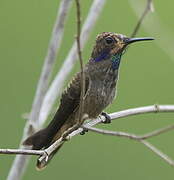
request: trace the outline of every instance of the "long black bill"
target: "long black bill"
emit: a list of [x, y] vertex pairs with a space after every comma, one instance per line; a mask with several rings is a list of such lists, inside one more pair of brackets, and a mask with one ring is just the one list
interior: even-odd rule
[[144, 37], [142, 38], [127, 38], [125, 39], [125, 43], [126, 45], [136, 42], [141, 41], [145, 41], [154, 40], [154, 38], [150, 37]]

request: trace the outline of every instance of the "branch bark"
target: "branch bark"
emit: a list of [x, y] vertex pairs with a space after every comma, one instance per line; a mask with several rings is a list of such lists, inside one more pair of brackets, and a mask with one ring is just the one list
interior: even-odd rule
[[12, 155], [16, 154], [29, 155], [41, 155], [39, 156], [44, 155], [45, 152], [41, 150], [31, 150], [17, 149], [0, 149], [0, 154], [8, 154]]
[[[110, 116], [112, 120], [115, 119], [121, 118], [134, 115], [142, 114], [146, 113], [150, 113], [155, 112], [153, 113], [162, 112], [174, 112], [174, 105], [151, 105], [153, 106], [148, 106], [136, 108], [124, 110], [119, 112], [116, 112], [108, 115]], [[86, 124], [81, 128], [78, 129], [67, 136], [67, 140], [71, 139], [74, 136], [78, 134], [83, 131], [83, 128], [90, 127], [105, 121], [105, 117], [104, 116], [100, 116], [100, 117]], [[60, 146], [60, 144], [64, 142], [64, 140], [62, 137], [59, 139], [49, 147], [46, 149], [45, 150], [48, 155], [52, 153], [55, 149]], [[44, 163], [45, 162], [46, 164], [46, 157], [42, 156], [39, 159], [40, 162]], [[137, 139], [135, 135], [131, 136], [130, 135], [130, 134], [123, 132], [125, 137], [129, 137], [127, 138], [133, 137]], [[140, 142], [145, 142], [144, 140], [140, 140]], [[154, 145], [151, 149], [155, 149]], [[163, 157], [164, 153], [159, 157]], [[170, 130], [173, 128], [169, 128]], [[118, 132], [113, 132], [116, 133]], [[149, 145], [150, 147], [150, 142]], [[121, 137], [121, 134], [120, 135]]]
[[[161, 134], [171, 130], [174, 129], [174, 125], [172, 125], [159, 129], [156, 130], [141, 136], [129, 133], [105, 130], [92, 127], [93, 126], [102, 122], [106, 120], [104, 116], [101, 116], [89, 122], [84, 124], [83, 126], [78, 129], [74, 131], [66, 137], [66, 140], [70, 140], [73, 136], [80, 134], [83, 130], [83, 129], [87, 129], [96, 133], [100, 133], [101, 134], [114, 136], [125, 137], [130, 139], [135, 140], [143, 144], [169, 164], [173, 166], [174, 166], [174, 161], [168, 156], [155, 147], [155, 146], [144, 140]], [[112, 120], [139, 114], [150, 113], [155, 112], [153, 113], [164, 112], [174, 112], [174, 105], [151, 105], [153, 106], [148, 106], [130, 109], [125, 110], [117, 112], [110, 114]], [[39, 151], [33, 150], [13, 149], [0, 149], [0, 154], [17, 154], [34, 155], [38, 155], [40, 156], [39, 161], [43, 163], [47, 163], [48, 157], [55, 149], [61, 145], [64, 141], [63, 137], [59, 138], [56, 142], [46, 149], [44, 150], [37, 150]]]
[[114, 131], [101, 129], [88, 126], [83, 126], [83, 128], [93, 132], [105, 135], [116, 136], [120, 137], [124, 137], [135, 140], [139, 141], [142, 140], [148, 139], [154, 136], [156, 136], [166, 132], [174, 129], [174, 125], [169, 125], [169, 126], [159, 129], [153, 131], [149, 133], [142, 135], [137, 135], [129, 133], [118, 131]]

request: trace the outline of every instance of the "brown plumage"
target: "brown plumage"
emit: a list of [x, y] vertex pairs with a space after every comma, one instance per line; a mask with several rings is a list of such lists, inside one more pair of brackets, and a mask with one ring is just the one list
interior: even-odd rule
[[[108, 32], [104, 32], [97, 36], [96, 43], [93, 49], [89, 62], [85, 65], [84, 69], [85, 79], [85, 85], [84, 108], [83, 113], [88, 114], [89, 118], [96, 118], [113, 100], [115, 96], [116, 90], [116, 86], [118, 78], [118, 74], [119, 66], [123, 50], [124, 50], [127, 45], [133, 42], [143, 40], [153, 40], [150, 38], [141, 38], [137, 39], [133, 38], [128, 38], [122, 35]], [[36, 150], [40, 149], [44, 149], [50, 146], [54, 142], [61, 137], [62, 134], [68, 129], [77, 123], [79, 112], [79, 107], [81, 88], [81, 73], [77, 73], [71, 82], [68, 87], [63, 93], [61, 99], [60, 105], [53, 119], [47, 127], [37, 132], [25, 140], [23, 144], [26, 145], [32, 145], [32, 148]], [[38, 168], [43, 168], [42, 164], [37, 164]], [[58, 151], [56, 150], [53, 155]]]

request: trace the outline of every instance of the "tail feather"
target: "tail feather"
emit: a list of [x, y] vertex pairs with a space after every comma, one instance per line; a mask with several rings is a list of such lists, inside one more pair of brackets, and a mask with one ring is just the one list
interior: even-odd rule
[[32, 149], [37, 150], [44, 148], [49, 146], [51, 141], [52, 141], [52, 138], [48, 136], [47, 129], [47, 128], [43, 129], [42, 129], [29, 137], [23, 142], [23, 145], [32, 146]]
[[[56, 136], [60, 129], [63, 125], [67, 119], [68, 118], [61, 119], [60, 121], [59, 116], [60, 118], [59, 110], [55, 115], [53, 119], [49, 125], [46, 128], [42, 129], [34, 134], [28, 137], [23, 143], [23, 145], [32, 146], [32, 149], [35, 150], [45, 149], [49, 147], [58, 137], [56, 137]], [[45, 162], [40, 162], [38, 158], [38, 160], [36, 166], [38, 170], [42, 170], [49, 162], [56, 153], [61, 147], [62, 145], [56, 149], [55, 150], [52, 154], [50, 154], [47, 161]]]
[[[46, 127], [45, 129], [42, 129], [29, 137], [23, 142], [23, 145], [32, 146], [33, 151], [34, 150], [38, 150], [49, 147], [51, 144], [54, 137], [52, 133], [50, 137], [50, 135], [49, 131]], [[50, 154], [48, 160], [46, 161], [40, 162], [39, 159], [37, 160], [36, 169], [39, 170], [43, 170], [52, 158], [57, 152], [61, 147], [63, 144], [61, 145]]]

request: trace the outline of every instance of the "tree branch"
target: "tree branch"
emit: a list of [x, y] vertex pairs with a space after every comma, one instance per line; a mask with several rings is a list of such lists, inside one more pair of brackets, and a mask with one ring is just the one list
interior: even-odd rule
[[[148, 142], [144, 140], [149, 138], [155, 136], [159, 135], [168, 131], [174, 129], [174, 125], [171, 125], [151, 132], [141, 136], [124, 132], [119, 132], [100, 129], [92, 127], [90, 126], [93, 126], [102, 122], [106, 120], [104, 116], [101, 116], [89, 122], [84, 124], [83, 126], [78, 129], [74, 131], [66, 137], [66, 140], [70, 140], [73, 136], [80, 134], [83, 130], [83, 129], [87, 129], [94, 132], [102, 134], [115, 136], [124, 137], [135, 140], [142, 143], [143, 144], [163, 159], [168, 163], [173, 166], [174, 165], [174, 161], [168, 156], [159, 150], [154, 146]], [[151, 105], [153, 106], [148, 106], [130, 109], [125, 110], [117, 112], [110, 114], [112, 120], [116, 119], [130, 116], [135, 115], [155, 112], [153, 113], [162, 112], [174, 112], [174, 105]], [[38, 160], [43, 163], [47, 163], [47, 162], [49, 155], [63, 143], [65, 142], [63, 137], [61, 137], [54, 143], [51, 146], [44, 150], [37, 150], [39, 151], [34, 150], [8, 149], [0, 149], [0, 154], [18, 154], [35, 155], [39, 155], [40, 157]]]
[[[108, 115], [110, 116], [112, 120], [129, 116], [134, 115], [142, 114], [146, 113], [150, 113], [155, 112], [153, 113], [162, 112], [174, 112], [174, 105], [151, 105], [153, 106], [149, 106], [136, 108], [125, 110], [118, 112], [116, 112]], [[67, 136], [67, 140], [71, 139], [74, 136], [78, 134], [83, 131], [83, 128], [90, 127], [102, 122], [105, 121], [105, 117], [104, 116], [100, 116], [100, 117], [82, 126], [82, 128], [80, 128], [73, 132]], [[64, 139], [62, 137], [59, 139], [49, 147], [46, 149], [44, 150], [46, 151], [48, 155], [52, 153], [58, 147], [64, 142]], [[119, 136], [123, 135], [121, 136], [127, 137], [133, 139], [133, 138], [137, 140], [138, 140], [137, 136], [132, 134], [127, 134], [129, 133], [122, 132], [122, 134], [117, 132], [113, 132], [116, 134], [119, 134]], [[42, 156], [39, 159], [40, 162], [43, 163], [45, 162], [46, 164], [46, 157]], [[143, 141], [144, 143], [144, 140], [140, 140], [138, 141]], [[92, 129], [94, 129], [93, 127]], [[162, 157], [161, 155], [160, 157]], [[153, 147], [152, 148], [153, 150]]]
[[164, 160], [169, 164], [173, 166], [174, 166], [174, 161], [168, 156], [153, 145], [150, 143], [144, 140], [154, 136], [159, 135], [168, 131], [174, 129], [174, 125], [172, 125], [155, 131], [153, 131], [142, 136], [137, 135], [124, 132], [120, 132], [105, 130], [92, 127], [88, 126], [83, 126], [84, 128], [93, 132], [105, 135], [115, 136], [128, 138], [134, 140], [135, 140], [143, 144], [147, 147], [157, 155]]
[[141, 114], [150, 113], [166, 112], [174, 112], [174, 105], [152, 105], [148, 106], [141, 107], [135, 108], [133, 108], [121, 111], [113, 113], [110, 114], [110, 115], [112, 119], [116, 119], [129, 116]]
[[150, 143], [144, 140], [141, 140], [140, 142], [150, 149], [152, 151], [157, 155], [164, 160], [170, 165], [174, 166], [174, 161], [167, 155], [158, 149]]
[[[154, 36], [158, 38], [158, 40], [153, 42], [160, 48], [168, 55], [173, 62], [174, 58], [173, 44], [174, 40], [174, 34], [172, 30], [166, 26], [166, 24], [162, 21], [157, 12], [156, 13], [152, 13], [154, 14], [149, 17], [151, 18], [147, 18], [145, 23], [142, 24], [143, 29], [149, 34]], [[136, 0], [129, 0], [129, 2], [131, 6], [134, 11], [136, 16], [139, 17], [142, 12], [142, 8], [144, 8], [144, 1]]]
[[142, 140], [150, 138], [167, 132], [174, 129], [174, 125], [170, 125], [166, 127], [152, 131], [152, 132], [147, 133], [143, 135], [137, 135], [129, 133], [118, 131], [105, 130], [100, 128], [101, 129], [92, 127], [85, 125], [81, 127], [85, 128], [83, 129], [89, 130], [93, 132], [105, 135], [115, 136], [124, 137], [135, 140], [139, 141]]
[[0, 154], [10, 154], [11, 155], [15, 154], [30, 155], [40, 155], [40, 156], [45, 154], [46, 153], [42, 150], [31, 150], [17, 149], [0, 149]]
[[[45, 58], [44, 63], [40, 77], [37, 87], [37, 88], [29, 119], [25, 126], [23, 136], [21, 142], [34, 132], [40, 126], [40, 122], [38, 120], [39, 114], [47, 88], [48, 88], [48, 84], [51, 76], [54, 63], [56, 58], [55, 59], [58, 50], [60, 46], [63, 34], [64, 28], [64, 23], [69, 9], [71, 5], [71, 0], [62, 0], [55, 23], [51, 37], [50, 42], [48, 49], [47, 54]], [[19, 180], [23, 173], [28, 159], [26, 156], [17, 156], [14, 161], [10, 171], [7, 179], [10, 180]], [[23, 145], [19, 147], [23, 148]]]
[[83, 67], [83, 63], [81, 49], [81, 40], [80, 42], [81, 36], [80, 37], [81, 31], [81, 13], [80, 4], [79, 0], [76, 0], [76, 6], [77, 16], [76, 14], [77, 18], [77, 34], [76, 38], [77, 42], [77, 47], [78, 55], [80, 63], [81, 73], [81, 80], [80, 78], [81, 82], [80, 81], [81, 85], [81, 89], [80, 100], [79, 111], [79, 115], [78, 119], [79, 118], [77, 127], [81, 127], [79, 126], [81, 125], [83, 121], [82, 120], [83, 112], [84, 102], [84, 98], [83, 98], [85, 94], [85, 76]]

